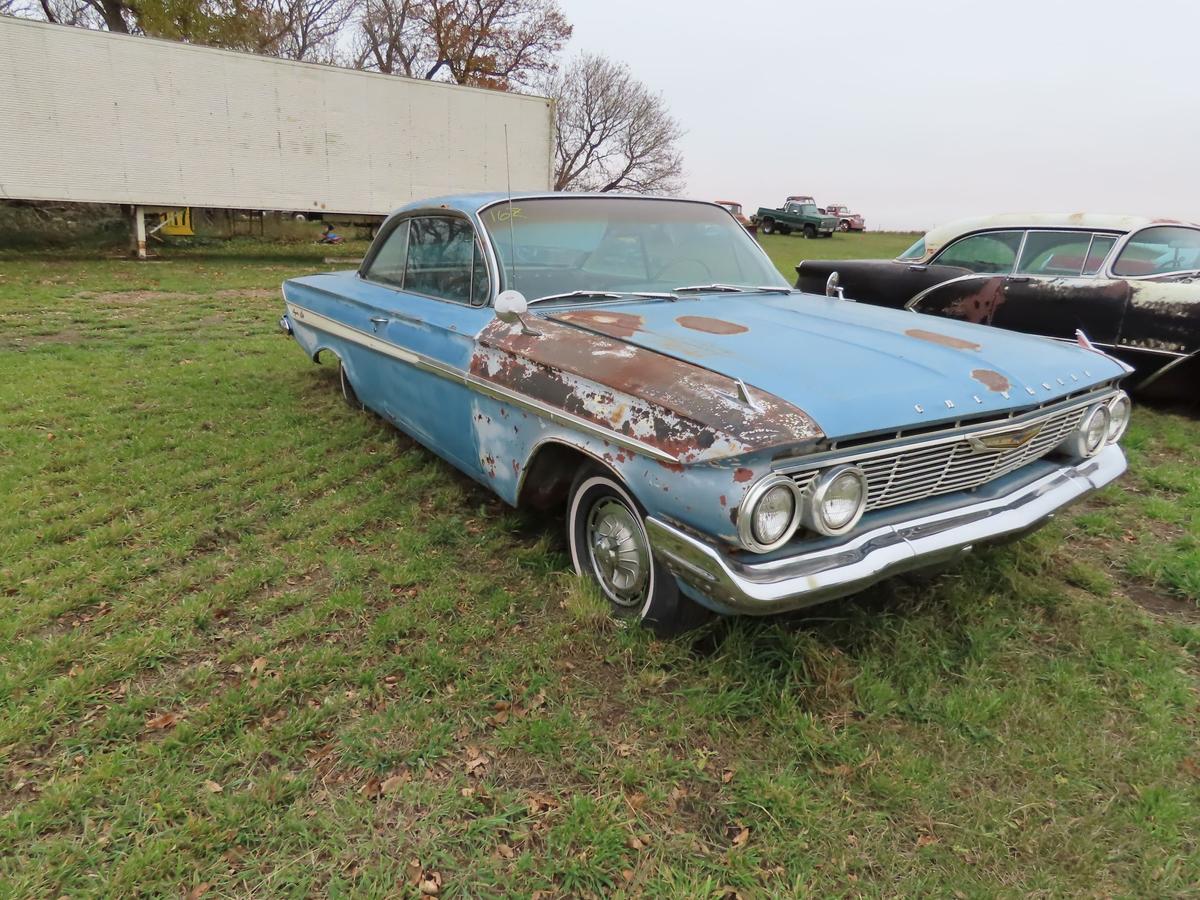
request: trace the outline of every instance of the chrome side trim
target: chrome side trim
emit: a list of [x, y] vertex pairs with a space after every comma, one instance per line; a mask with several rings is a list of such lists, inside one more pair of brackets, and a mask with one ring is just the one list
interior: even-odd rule
[[463, 369], [448, 365], [425, 355], [407, 350], [389, 342], [288, 301], [287, 308], [289, 316], [295, 322], [346, 340], [448, 380], [460, 382], [472, 390], [534, 413], [557, 424], [569, 426], [658, 461], [678, 464], [678, 458], [650, 445], [616, 431], [602, 428], [590, 421], [483, 379]]
[[651, 516], [645, 520], [654, 553], [676, 577], [729, 612], [756, 615], [775, 614], [809, 606], [854, 593], [893, 575], [954, 560], [978, 543], [999, 541], [1026, 533], [1042, 525], [1064, 507], [1114, 480], [1127, 469], [1125, 457], [1119, 445], [1111, 445], [1091, 459], [1065, 466], [1002, 497], [865, 531], [840, 545], [764, 563], [745, 564], [679, 528]]

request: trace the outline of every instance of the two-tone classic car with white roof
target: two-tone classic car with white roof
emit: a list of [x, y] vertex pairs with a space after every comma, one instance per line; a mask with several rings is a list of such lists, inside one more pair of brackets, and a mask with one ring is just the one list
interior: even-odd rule
[[1059, 509], [1115, 479], [1126, 467], [1119, 441], [1130, 416], [1129, 400], [1118, 386], [1126, 367], [1084, 343], [1060, 344], [986, 327], [803, 294], [792, 289], [730, 212], [710, 203], [639, 197], [546, 194], [442, 197], [401, 208], [385, 222], [359, 269], [285, 281], [283, 326], [311, 359], [336, 358], [346, 399], [374, 410], [511, 504], [566, 508], [568, 548], [576, 571], [595, 579], [615, 612], [669, 630], [687, 621], [696, 604], [723, 613], [773, 614], [845, 595], [899, 572], [944, 563], [983, 543], [1019, 535], [1042, 524]]
[[805, 291], [834, 294], [862, 302], [900, 308], [1071, 341], [1080, 329], [1098, 346], [1134, 367], [1130, 388], [1143, 395], [1195, 401], [1200, 383], [1200, 226], [1177, 221], [1090, 214], [1022, 214], [961, 220], [932, 230], [894, 260], [806, 260], [797, 265], [797, 287]]

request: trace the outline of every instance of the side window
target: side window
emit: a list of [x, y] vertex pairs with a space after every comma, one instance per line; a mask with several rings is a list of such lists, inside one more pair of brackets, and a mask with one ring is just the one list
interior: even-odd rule
[[1116, 236], [1096, 234], [1093, 238], [1083, 269], [1083, 275], [1093, 275], [1097, 273], [1117, 240]]
[[385, 237], [384, 241], [364, 275], [370, 280], [402, 288], [408, 249], [409, 222], [403, 221]]
[[1113, 274], [1120, 276], [1145, 276], [1200, 269], [1200, 229], [1172, 226], [1157, 226], [1144, 229], [1133, 236], [1122, 250], [1113, 267]]
[[1086, 232], [1030, 231], [1026, 238], [1016, 272], [1020, 274], [1039, 275], [1054, 277], [1078, 276], [1083, 269], [1092, 235]]
[[406, 291], [463, 303], [482, 302], [488, 295], [486, 269], [471, 226], [466, 220], [452, 217], [418, 217], [410, 220], [407, 258], [403, 286]]
[[933, 260], [933, 264], [963, 268], [973, 272], [987, 274], [1007, 274], [1012, 270], [1022, 235], [1022, 231], [1005, 231], [976, 234], [957, 241], [945, 249]]

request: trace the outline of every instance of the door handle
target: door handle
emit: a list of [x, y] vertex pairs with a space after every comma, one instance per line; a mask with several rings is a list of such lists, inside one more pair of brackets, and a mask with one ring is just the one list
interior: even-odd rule
[[911, 265], [907, 267], [909, 271], [918, 272], [922, 272], [927, 271], [928, 266], [922, 265]]
[[377, 332], [380, 326], [386, 324], [390, 320], [386, 317], [374, 316], [369, 319], [371, 323], [373, 332]]

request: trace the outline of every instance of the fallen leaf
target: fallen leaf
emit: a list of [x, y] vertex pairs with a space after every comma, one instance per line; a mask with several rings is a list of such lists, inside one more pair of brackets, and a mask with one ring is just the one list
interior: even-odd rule
[[723, 771], [721, 780], [725, 784], [729, 784], [733, 779], [735, 775], [735, 770], [731, 768], [727, 768]]
[[420, 882], [419, 887], [421, 893], [426, 896], [435, 896], [439, 894], [442, 886], [442, 878], [439, 872], [431, 872]]
[[403, 784], [411, 781], [411, 775], [406, 769], [383, 780], [380, 785], [380, 792], [384, 794], [389, 794], [394, 792]]
[[626, 743], [622, 743], [615, 746], [617, 755], [623, 758], [629, 757], [634, 751], [634, 747]]
[[750, 832], [749, 827], [743, 826], [736, 822], [733, 827], [737, 830], [732, 839], [732, 845], [734, 849], [739, 849], [745, 846], [749, 840]]
[[629, 849], [637, 851], [645, 849], [645, 845], [637, 835], [631, 835], [626, 841], [626, 845]]
[[365, 783], [359, 788], [359, 793], [368, 799], [374, 799], [380, 795], [381, 791], [382, 783], [377, 776], [371, 775]]
[[406, 864], [406, 868], [409, 882], [414, 885], [419, 885], [422, 879], [423, 873], [423, 868], [418, 859], [412, 859]]
[[509, 845], [505, 843], [497, 844], [496, 853], [500, 858], [508, 859], [510, 860], [516, 857], [516, 851]]
[[203, 784], [204, 788], [211, 793], [223, 793], [223, 786], [216, 782], [211, 780], [206, 780]]
[[259, 674], [264, 671], [267, 665], [267, 659], [262, 656], [255, 658], [251, 664], [250, 669], [251, 674]]
[[179, 719], [178, 713], [168, 712], [152, 718], [147, 721], [145, 725], [146, 730], [164, 730], [172, 727], [176, 725]]
[[186, 900], [197, 900], [207, 892], [211, 888], [212, 884], [204, 882], [206, 883], [201, 883], [192, 888], [185, 896]]
[[935, 836], [930, 834], [924, 833], [919, 835], [916, 844], [917, 848], [921, 848], [937, 844], [940, 840]]

